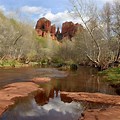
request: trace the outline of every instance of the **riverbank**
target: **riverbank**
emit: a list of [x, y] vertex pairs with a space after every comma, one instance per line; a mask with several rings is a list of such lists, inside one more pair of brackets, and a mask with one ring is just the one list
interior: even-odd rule
[[[29, 68], [21, 69], [17, 69], [3, 70], [1, 69], [1, 83], [8, 79], [7, 84], [11, 80], [15, 79], [16, 80], [12, 81], [13, 83], [16, 82], [20, 82], [23, 80], [25, 85], [23, 86], [25, 87], [29, 87], [31, 86], [27, 86], [27, 83], [32, 82], [34, 82], [36, 84], [42, 83], [40, 87], [44, 86], [44, 89], [48, 90], [47, 95], [47, 96], [53, 96], [51, 97], [53, 100], [54, 96], [54, 90], [58, 92], [59, 91], [76, 91], [75, 93], [76, 95], [77, 91], [85, 91], [85, 92], [79, 96], [78, 95], [79, 99], [83, 99], [83, 101], [87, 102], [89, 97], [89, 99], [91, 99], [96, 100], [99, 102], [97, 103], [101, 105], [101, 101], [100, 103], [99, 100], [102, 100], [103, 97], [100, 98], [99, 95], [97, 97], [91, 93], [92, 92], [99, 92], [107, 94], [114, 94], [111, 89], [109, 89], [112, 87], [105, 85], [104, 81], [103, 84], [100, 84], [101, 80], [100, 78], [99, 84], [97, 83], [95, 84], [99, 77], [97, 74], [97, 73], [96, 69], [92, 69], [88, 67], [87, 68], [81, 67], [82, 68], [77, 70], [79, 71], [72, 72], [74, 71], [70, 71], [70, 73], [67, 78], [65, 74], [63, 74], [63, 71], [59, 71], [55, 69], [49, 68], [37, 68], [30, 70]], [[40, 105], [45, 103], [45, 104], [49, 101], [49, 97], [47, 97], [46, 102], [45, 99], [46, 92], [44, 96], [44, 94], [37, 94], [37, 98], [34, 99], [38, 101], [39, 102], [40, 100]], [[110, 105], [119, 104], [119, 101], [113, 100], [112, 99]], [[7, 96], [11, 96], [8, 88], [8, 92], [7, 90], [5, 90]], [[9, 106], [9, 103], [2, 103], [4, 100], [3, 101], [1, 100], [1, 105], [8, 104]], [[13, 93], [14, 95], [14, 92], [22, 88], [18, 88], [13, 91]], [[10, 101], [10, 106], [14, 104], [15, 102], [12, 101], [12, 104]], [[103, 99], [106, 103], [108, 101], [109, 103], [108, 99]], [[87, 96], [86, 98], [87, 94], [86, 92], [88, 92], [90, 92], [89, 94], [88, 98]], [[7, 76], [8, 76], [8, 78], [4, 78], [2, 75]], [[2, 89], [7, 88], [5, 84]], [[19, 99], [20, 98], [21, 100], [21, 97], [17, 97], [17, 98], [15, 101]], [[64, 77], [64, 79], [60, 79], [62, 77]], [[23, 73], [25, 76], [22, 77]], [[105, 95], [106, 98], [110, 98], [108, 97]], [[49, 76], [50, 77], [52, 78], [50, 80]], [[26, 83], [26, 81], [30, 81], [28, 82]], [[7, 92], [8, 93], [10, 94], [7, 95]], [[7, 108], [5, 110], [9, 108], [7, 106]], [[27, 93], [29, 90], [28, 88]], [[54, 79], [52, 79], [53, 76]], [[7, 85], [9, 86], [11, 84]], [[85, 90], [88, 89], [88, 91]], [[25, 93], [25, 92], [26, 91], [22, 92]], [[117, 98], [116, 98], [116, 99], [120, 100]], [[25, 70], [27, 69], [28, 71]], [[3, 73], [5, 72], [6, 74]], [[12, 77], [11, 75], [12, 72]], [[110, 88], [106, 88], [109, 87], [110, 87]], [[100, 110], [99, 108], [98, 111]], [[16, 78], [15, 76], [16, 74]], [[57, 77], [58, 79], [56, 79]], [[83, 92], [79, 92], [81, 93]], [[118, 95], [117, 97], [119, 97]], [[43, 96], [43, 100], [42, 98]], [[17, 74], [18, 73], [20, 74]], [[41, 77], [43, 78], [40, 78]], [[46, 84], [43, 84], [44, 83]]]
[[41, 88], [40, 89], [38, 85], [31, 82], [21, 82], [19, 83], [14, 83], [4, 86], [3, 89], [0, 90], [0, 117], [10, 106], [14, 105], [17, 100], [23, 98], [27, 97], [28, 95], [32, 95], [36, 93], [36, 92], [40, 92], [44, 90]]
[[[80, 119], [78, 120], [108, 120], [106, 119], [113, 120], [119, 120], [120, 118], [120, 96], [110, 95], [103, 94], [99, 93], [94, 93], [78, 92], [79, 93], [73, 92], [61, 92], [61, 99], [66, 102], [66, 101], [70, 102], [71, 101], [83, 102], [87, 102], [88, 104], [85, 109], [81, 115]], [[91, 104], [99, 104], [97, 105], [101, 104], [101, 107], [99, 108], [93, 108], [89, 106]]]
[[110, 68], [106, 70], [99, 72], [99, 75], [102, 75], [104, 79], [105, 80], [110, 82], [114, 84], [117, 83], [115, 84], [120, 83], [120, 67], [113, 67], [115, 68]]
[[19, 68], [24, 67], [35, 66], [39, 64], [40, 63], [34, 62], [27, 62], [29, 63], [20, 62], [16, 60], [3, 60], [1, 61], [0, 62], [0, 68], [8, 69], [11, 68]]
[[115, 68], [110, 68], [106, 70], [99, 72], [99, 75], [102, 76], [103, 76], [103, 80], [106, 82], [109, 82], [109, 85], [113, 87], [113, 89], [114, 87], [116, 92], [119, 96], [120, 94], [120, 67], [113, 67]]
[[46, 59], [47, 60], [42, 60], [38, 62], [26, 62], [28, 61], [25, 62], [21, 61], [23, 62], [16, 60], [0, 60], [0, 68], [8, 69], [11, 68], [15, 68], [28, 67], [32, 67], [36, 66], [43, 67], [52, 67], [56, 68], [60, 70], [66, 71], [73, 70], [71, 71], [76, 70], [77, 70], [79, 65], [73, 62], [69, 61], [65, 62], [67, 61], [62, 62], [56, 61], [52, 60], [54, 61], [50, 61]]

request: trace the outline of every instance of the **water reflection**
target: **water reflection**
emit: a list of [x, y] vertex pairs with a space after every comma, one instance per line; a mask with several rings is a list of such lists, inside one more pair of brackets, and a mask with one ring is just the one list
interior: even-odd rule
[[69, 74], [65, 77], [60, 78], [58, 77], [53, 78], [52, 81], [51, 81], [47, 84], [42, 84], [41, 87], [43, 87], [48, 91], [50, 91], [52, 89], [61, 91], [74, 92], [87, 92], [94, 93], [94, 92], [110, 94], [116, 94], [114, 90], [110, 85], [109, 87], [109, 83], [105, 82], [101, 79], [103, 79], [102, 77], [97, 75], [97, 73], [96, 69], [95, 69], [88, 67], [80, 67], [78, 71], [74, 72], [69, 72]]
[[70, 100], [66, 100], [62, 97], [61, 99], [60, 97], [59, 91], [84, 92], [97, 92], [111, 94], [115, 94], [114, 89], [111, 88], [108, 83], [103, 82], [101, 77], [97, 76], [97, 72], [95, 69], [88, 67], [80, 67], [78, 71], [74, 72], [66, 72], [68, 73], [52, 68], [24, 68], [16, 69], [0, 70], [0, 87], [1, 87], [9, 83], [25, 81], [29, 81], [33, 78], [38, 77], [51, 77], [52, 79], [49, 83], [41, 84], [40, 83], [40, 87], [43, 87], [46, 91], [42, 93], [37, 95], [33, 98], [27, 99], [23, 101], [19, 101], [16, 105], [11, 108], [4, 113], [0, 120], [62, 120], [60, 119], [67, 120], [78, 120], [79, 117], [82, 110], [81, 104], [75, 102], [67, 103], [62, 102], [64, 101], [68, 101]]
[[62, 78], [67, 76], [67, 72], [56, 70], [58, 69], [52, 68], [33, 68], [27, 67], [29, 68], [16, 68], [4, 69], [0, 69], [0, 88], [6, 85], [7, 84], [18, 82], [22, 82], [31, 81], [32, 78], [39, 77], [43, 77], [58, 78]]
[[[57, 95], [56, 96], [56, 92], [54, 92], [54, 98], [49, 98], [48, 103], [41, 106], [40, 104], [41, 102], [34, 99], [29, 99], [22, 101], [24, 102], [19, 102], [17, 105], [5, 112], [0, 120], [62, 120], [78, 120], [78, 119], [80, 116], [82, 111], [82, 107], [81, 107], [80, 103], [73, 102], [69, 103], [65, 103], [61, 101], [60, 94], [59, 95], [59, 91]], [[39, 99], [40, 95], [41, 96], [40, 94], [35, 98]], [[45, 100], [44, 98], [43, 102]]]
[[29, 81], [33, 78], [38, 77], [49, 77], [53, 80], [47, 84], [44, 84], [40, 86], [50, 90], [53, 89], [57, 89], [61, 91], [78, 92], [97, 92], [111, 94], [115, 94], [114, 89], [109, 86], [109, 83], [106, 83], [102, 81], [103, 78], [97, 75], [97, 73], [96, 69], [88, 67], [81, 67], [75, 72], [67, 71], [67, 72], [56, 70], [58, 69], [52, 68], [22, 68], [16, 69], [18, 68], [10, 69], [0, 69], [0, 87], [4, 86], [4, 85], [16, 82], [24, 82]]

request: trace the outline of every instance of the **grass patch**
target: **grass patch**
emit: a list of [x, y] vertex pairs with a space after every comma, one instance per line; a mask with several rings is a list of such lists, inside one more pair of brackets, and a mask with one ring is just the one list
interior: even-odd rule
[[17, 62], [19, 61], [13, 60], [1, 60], [0, 63], [0, 67], [6, 68], [9, 67], [21, 67], [22, 65], [22, 63]]
[[120, 67], [115, 67], [117, 68], [110, 68], [106, 70], [99, 72], [99, 75], [102, 75], [105, 79], [105, 81], [109, 81], [113, 83], [120, 83]]

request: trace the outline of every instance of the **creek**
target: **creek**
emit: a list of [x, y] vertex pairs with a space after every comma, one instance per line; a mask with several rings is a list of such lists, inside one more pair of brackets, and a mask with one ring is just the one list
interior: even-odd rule
[[38, 77], [49, 77], [53, 80], [47, 83], [43, 83], [39, 84], [41, 86], [40, 87], [44, 88], [45, 92], [44, 94], [39, 94], [34, 97], [30, 97], [17, 101], [16, 104], [6, 111], [0, 119], [1, 120], [62, 120], [78, 120], [83, 110], [84, 106], [80, 103], [76, 102], [66, 103], [62, 101], [60, 95], [60, 91], [75, 92], [89, 92], [91, 93], [96, 92], [108, 94], [116, 94], [113, 88], [109, 86], [109, 83], [103, 81], [101, 77], [97, 75], [97, 70], [93, 68], [87, 67], [81, 67], [76, 71], [60, 71], [54, 68], [24, 68], [4, 69], [0, 69], [0, 88], [8, 84], [16, 82], [25, 82], [29, 81], [33, 78]]

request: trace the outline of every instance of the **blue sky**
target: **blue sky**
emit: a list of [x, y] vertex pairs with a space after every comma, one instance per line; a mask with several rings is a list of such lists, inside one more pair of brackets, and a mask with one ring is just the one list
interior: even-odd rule
[[[40, 18], [44, 16], [50, 20], [51, 20], [53, 24], [57, 24], [57, 26], [60, 26], [62, 22], [68, 21], [79, 22], [79, 18], [72, 18], [69, 14], [68, 10], [70, 7], [70, 5], [69, 0], [0, 0], [0, 9], [1, 9], [6, 13], [14, 13], [15, 11], [19, 11], [22, 15], [26, 15], [29, 18], [35, 22]], [[111, 2], [113, 0], [95, 0], [97, 5], [100, 6], [101, 6], [107, 1]]]

